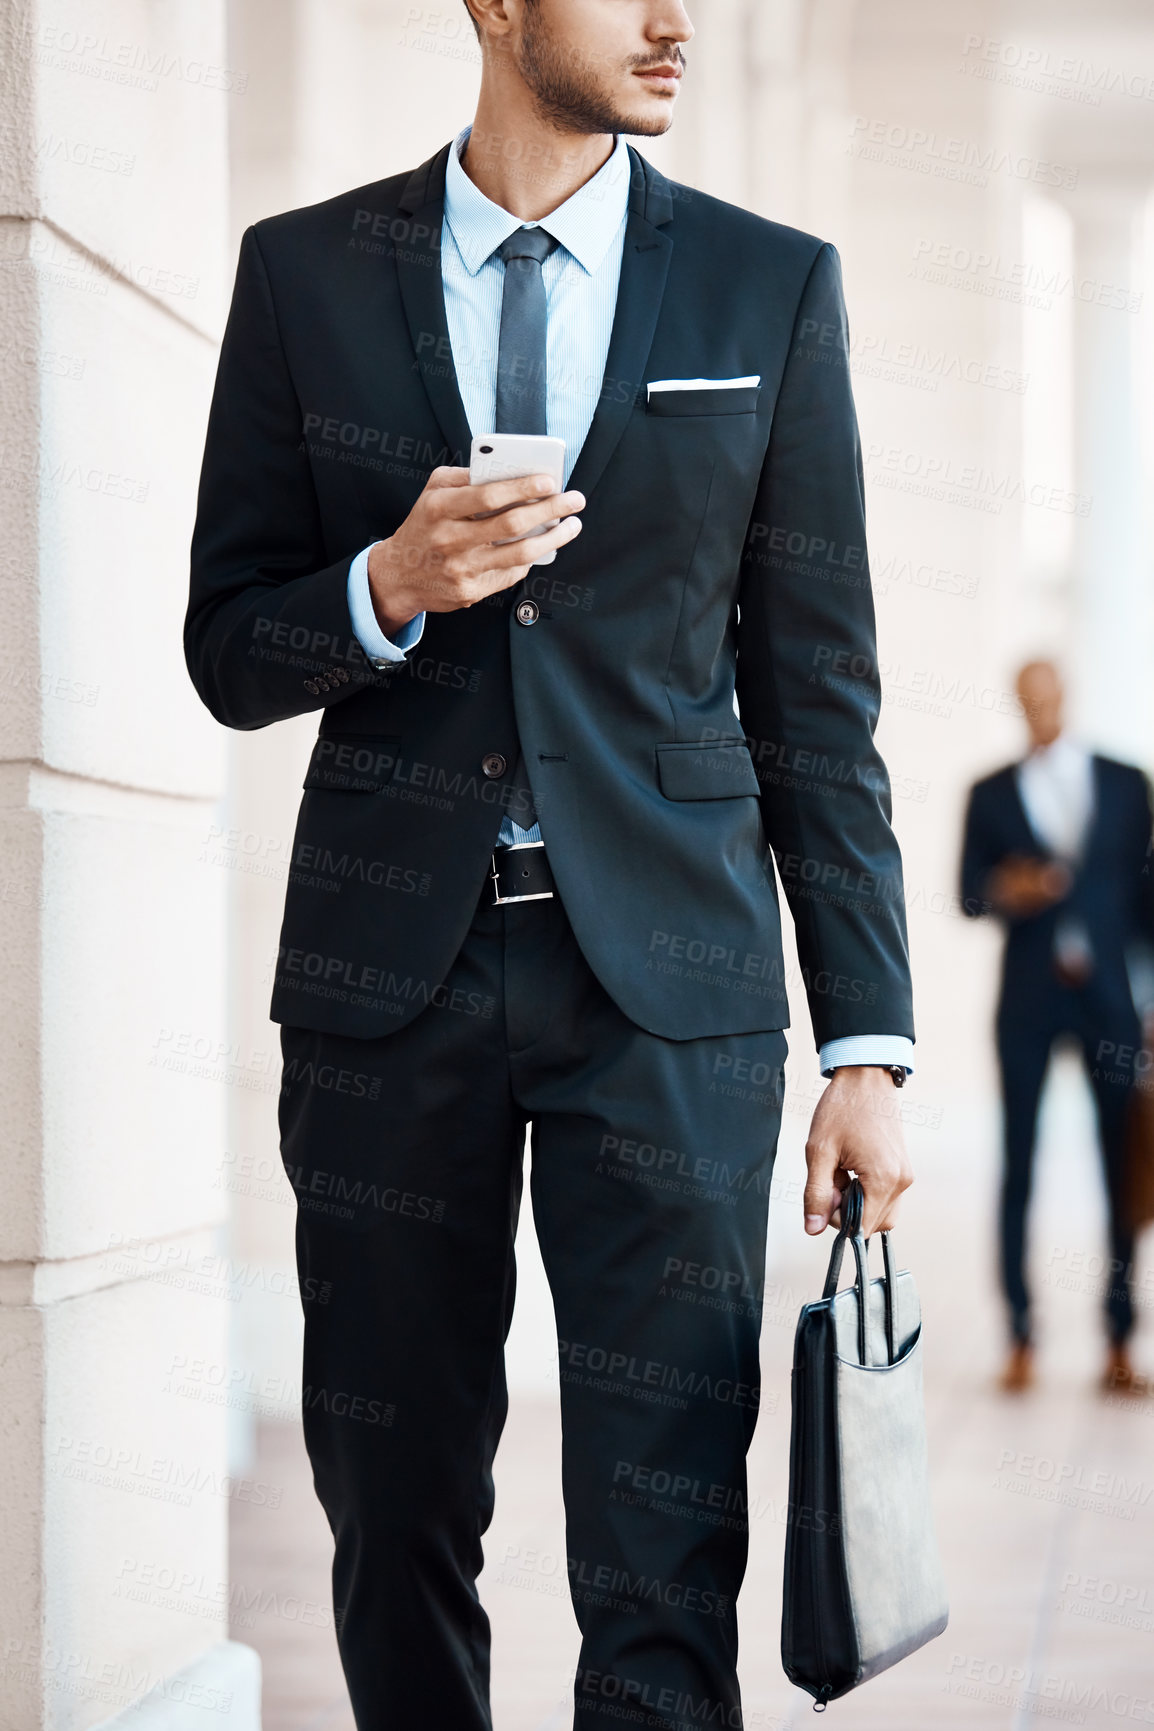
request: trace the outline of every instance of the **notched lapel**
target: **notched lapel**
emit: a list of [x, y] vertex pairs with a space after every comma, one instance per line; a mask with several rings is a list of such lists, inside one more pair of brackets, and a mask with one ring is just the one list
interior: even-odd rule
[[[615, 314], [598, 405], [568, 485], [590, 494], [624, 432], [643, 379], [661, 308], [673, 245], [663, 228], [672, 218], [673, 202], [666, 178], [630, 148], [632, 167], [628, 216]], [[395, 245], [394, 258], [414, 356], [428, 399], [455, 461], [467, 464], [471, 436], [451, 353], [442, 281], [440, 239], [443, 217], [445, 167], [451, 145], [446, 145], [409, 177], [399, 207], [410, 219]]]
[[591, 425], [568, 485], [590, 495], [623, 434], [643, 382], [660, 312], [672, 253], [672, 242], [661, 226], [672, 218], [672, 198], [665, 178], [630, 148], [633, 166], [628, 215], [617, 301], [601, 392]]
[[440, 243], [443, 220], [445, 166], [451, 145], [446, 145], [409, 177], [399, 208], [410, 220], [399, 225], [400, 233], [394, 244], [394, 259], [413, 352], [413, 366], [420, 374], [429, 402], [450, 451], [449, 462], [462, 466], [468, 465], [471, 435], [452, 356], [444, 301]]
[[1019, 783], [1018, 774], [1019, 765], [1014, 765], [1008, 772], [1008, 788], [1009, 802], [1006, 814], [1011, 818], [1012, 826], [1019, 831], [1018, 841], [1026, 853], [1048, 856], [1053, 852], [1035, 831], [1030, 821]]

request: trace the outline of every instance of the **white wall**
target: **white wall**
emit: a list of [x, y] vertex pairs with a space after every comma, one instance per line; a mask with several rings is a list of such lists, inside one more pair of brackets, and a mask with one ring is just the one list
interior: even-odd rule
[[[225, 1414], [202, 1369], [225, 1360], [228, 1293], [216, 1270], [226, 1209], [214, 1181], [225, 1126], [219, 1089], [197, 1075], [193, 1050], [225, 1040], [224, 896], [196, 859], [225, 771], [223, 745], [187, 685], [180, 640], [199, 446], [221, 320], [227, 180], [224, 9], [210, 0], [100, 0], [81, 9], [58, 0], [8, 0], [1, 13], [5, 118], [0, 191], [0, 385], [4, 474], [0, 570], [0, 940], [10, 964], [0, 1054], [4, 1210], [0, 1214], [0, 1430], [3, 1434], [0, 1719], [24, 1731], [107, 1722], [153, 1689], [205, 1718], [212, 1689], [217, 1724], [257, 1725], [256, 1656], [228, 1644]], [[175, 1593], [156, 1590], [168, 1569], [187, 1580]]]

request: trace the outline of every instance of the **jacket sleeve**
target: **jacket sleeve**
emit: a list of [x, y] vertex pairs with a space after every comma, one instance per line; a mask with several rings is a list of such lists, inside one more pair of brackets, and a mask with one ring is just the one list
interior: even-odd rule
[[995, 911], [987, 896], [987, 888], [991, 874], [1001, 862], [1004, 852], [992, 834], [986, 811], [988, 801], [987, 790], [980, 784], [971, 791], [967, 806], [964, 825], [960, 880], [962, 910], [965, 916], [975, 918]]
[[892, 830], [889, 779], [873, 739], [880, 703], [873, 606], [866, 555], [863, 469], [849, 374], [849, 343], [838, 254], [827, 244], [817, 254], [801, 296], [743, 557], [739, 606], [737, 692], [741, 719], [759, 775], [764, 825], [792, 915], [816, 1043], [856, 1034], [914, 1034], [900, 853]]
[[184, 635], [186, 662], [198, 694], [217, 720], [231, 727], [250, 730], [348, 698], [375, 677], [353, 632], [346, 592], [351, 556], [327, 563], [317, 502], [303, 440], [303, 418], [280, 339], [272, 293], [256, 232], [250, 228], [244, 236], [211, 407], [192, 546], [190, 596]]
[[1149, 950], [1154, 951], [1154, 835], [1152, 831], [1153, 810], [1151, 784], [1143, 771], [1135, 769], [1135, 850], [1140, 863], [1135, 924], [1139, 941]]

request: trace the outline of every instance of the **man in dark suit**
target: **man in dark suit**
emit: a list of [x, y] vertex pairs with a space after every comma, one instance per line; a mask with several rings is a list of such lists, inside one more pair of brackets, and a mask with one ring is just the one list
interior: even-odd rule
[[[887, 1225], [909, 1177], [892, 1092], [912, 1065], [912, 1021], [899, 854], [889, 823], [889, 786], [872, 738], [880, 702], [839, 259], [829, 245], [668, 181], [624, 142], [668, 127], [692, 28], [679, 0], [469, 0], [484, 52], [477, 120], [421, 166], [246, 233], [209, 427], [194, 548], [186, 658], [200, 696], [223, 724], [250, 729], [310, 711], [321, 720], [298, 825], [272, 1007], [283, 1028], [282, 1152], [298, 1197], [298, 1258], [306, 1312], [303, 1418], [317, 1488], [335, 1535], [334, 1605], [357, 1724], [477, 1731], [488, 1724], [488, 1626], [476, 1589], [502, 1419], [524, 1128], [532, 1124], [534, 1216], [558, 1324], [570, 1589], [584, 1639], [575, 1688], [577, 1725], [739, 1722], [734, 1601], [745, 1565], [745, 1458], [755, 1422], [768, 1191], [780, 1119], [786, 999], [773, 854], [790, 906], [826, 1089], [809, 1134], [805, 1229], [829, 1226], [851, 1167], [864, 1179], [867, 1231]], [[567, 442], [563, 492], [545, 478], [470, 484], [470, 434], [555, 433]], [[541, 563], [509, 538], [556, 519], [530, 547]]]
[[972, 916], [992, 911], [1008, 928], [996, 1028], [1004, 1107], [1004, 1168], [1000, 1215], [1001, 1271], [1010, 1320], [1011, 1346], [1001, 1385], [1014, 1392], [1033, 1381], [1032, 1327], [1025, 1269], [1025, 1237], [1039, 1100], [1052, 1046], [1063, 1037], [1081, 1047], [1095, 1099], [1109, 1210], [1110, 1266], [1103, 1293], [1109, 1340], [1105, 1386], [1126, 1389], [1134, 1380], [1126, 1343], [1134, 1321], [1130, 1286], [1134, 1239], [1122, 1207], [1127, 1115], [1142, 1040], [1127, 967], [1137, 943], [1154, 938], [1150, 866], [1151, 818], [1147, 781], [1138, 769], [1086, 751], [1062, 731], [1063, 690], [1056, 668], [1044, 660], [1023, 667], [1017, 686], [1031, 742], [1029, 756], [974, 785], [968, 806], [962, 864], [964, 910]]

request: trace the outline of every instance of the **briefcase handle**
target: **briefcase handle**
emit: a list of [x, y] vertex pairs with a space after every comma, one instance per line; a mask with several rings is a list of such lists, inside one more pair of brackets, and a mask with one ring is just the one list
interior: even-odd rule
[[[832, 1248], [822, 1299], [831, 1299], [837, 1290], [847, 1238], [853, 1246], [856, 1267], [855, 1280], [858, 1302], [858, 1335], [859, 1361], [863, 1366], [871, 1364], [868, 1337], [868, 1240], [862, 1236], [864, 1194], [860, 1181], [854, 1176], [842, 1195], [841, 1206], [842, 1223]], [[896, 1361], [894, 1302], [894, 1275], [889, 1232], [884, 1230], [881, 1234], [883, 1252], [884, 1280], [883, 1284], [887, 1365]]]

